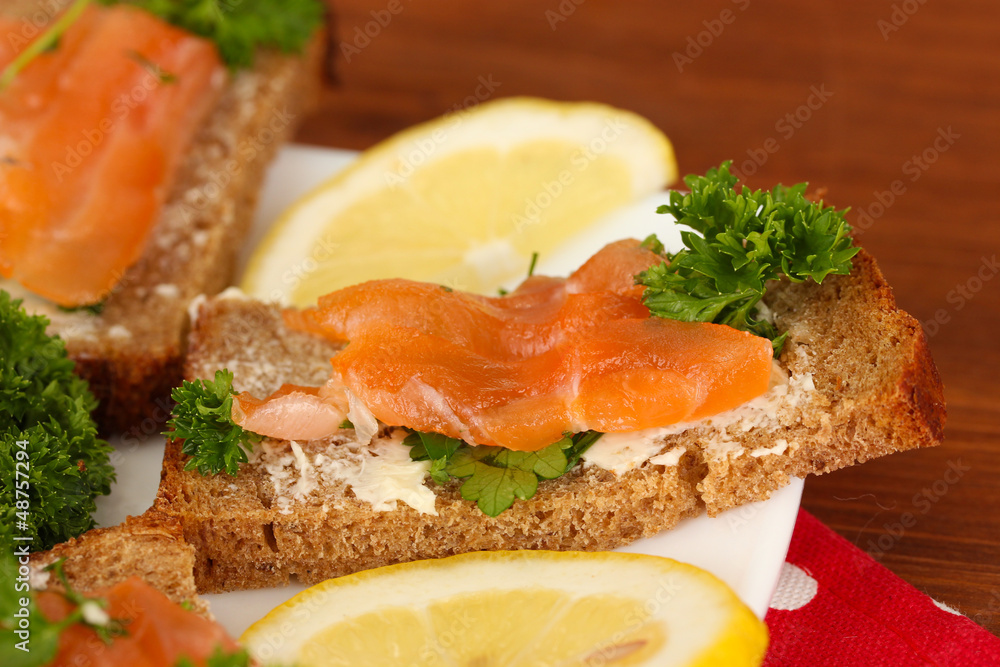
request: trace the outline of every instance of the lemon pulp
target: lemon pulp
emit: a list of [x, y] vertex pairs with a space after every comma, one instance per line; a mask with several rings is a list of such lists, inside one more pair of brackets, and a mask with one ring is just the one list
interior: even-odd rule
[[562, 103], [526, 98], [511, 98], [481, 105], [471, 110], [429, 121], [392, 137], [363, 153], [356, 162], [305, 196], [284, 213], [253, 254], [240, 286], [249, 294], [303, 306], [313, 304], [320, 295], [369, 279], [400, 277], [435, 282], [464, 290], [486, 292], [526, 271], [532, 252], [546, 253], [615, 208], [660, 189], [674, 180], [677, 170], [669, 140], [646, 120], [632, 113], [593, 103]]
[[475, 553], [438, 560], [402, 564], [327, 581], [295, 597], [250, 628], [241, 639], [260, 660], [284, 659], [306, 667], [333, 665], [509, 666], [516, 667], [607, 665], [618, 667], [645, 665], [759, 665], [768, 641], [765, 627], [722, 582], [702, 570], [667, 559], [637, 554], [521, 551]]

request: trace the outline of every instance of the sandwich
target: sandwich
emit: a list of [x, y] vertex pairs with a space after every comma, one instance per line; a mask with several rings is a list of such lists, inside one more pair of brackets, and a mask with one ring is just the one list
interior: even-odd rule
[[189, 4], [79, 0], [57, 15], [53, 3], [20, 3], [0, 19], [5, 38], [0, 57], [0, 287], [51, 321], [49, 331], [63, 338], [79, 374], [88, 381], [100, 404], [94, 415], [105, 432], [121, 431], [138, 440], [156, 432], [169, 413], [168, 390], [180, 380], [189, 301], [198, 294], [213, 294], [229, 284], [267, 166], [277, 150], [293, 133], [314, 99], [323, 47], [321, 29], [324, 7], [316, 0], [242, 2], [208, 15]]
[[[215, 592], [283, 585], [293, 576], [307, 584], [382, 565], [477, 550], [514, 549], [604, 550], [675, 527], [682, 519], [765, 499], [793, 476], [824, 473], [887, 454], [940, 443], [945, 417], [941, 383], [918, 321], [899, 309], [874, 259], [852, 242], [843, 212], [805, 198], [805, 185], [739, 193], [725, 163], [702, 177], [688, 177], [689, 194], [673, 193], [665, 210], [686, 226], [683, 251], [667, 254], [655, 239], [621, 241], [605, 248], [566, 280], [534, 276], [505, 298], [462, 295], [441, 286], [382, 280], [335, 292], [308, 310], [284, 309], [231, 292], [197, 302], [187, 357], [154, 508], [178, 520], [195, 552], [194, 575], [199, 591]], [[665, 331], [686, 342], [671, 361], [663, 348], [642, 351]], [[463, 395], [476, 382], [483, 390]]]

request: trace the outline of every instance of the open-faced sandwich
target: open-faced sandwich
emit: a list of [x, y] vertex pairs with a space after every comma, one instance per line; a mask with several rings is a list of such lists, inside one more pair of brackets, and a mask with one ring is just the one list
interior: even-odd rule
[[196, 553], [195, 578], [201, 591], [219, 591], [278, 585], [294, 576], [307, 583], [389, 563], [488, 549], [610, 549], [671, 527], [683, 518], [766, 498], [792, 476], [824, 473], [887, 453], [940, 443], [944, 416], [941, 384], [918, 322], [900, 310], [873, 259], [853, 243], [842, 212], [805, 198], [805, 185], [739, 192], [726, 164], [702, 177], [687, 177], [688, 193], [673, 192], [664, 210], [688, 228], [680, 252], [667, 253], [656, 239], [624, 240], [605, 247], [566, 279], [532, 276], [509, 295], [485, 298], [438, 285], [399, 280], [369, 282], [327, 294], [313, 309], [283, 309], [230, 293], [199, 303], [176, 412], [155, 507], [179, 520]]
[[214, 293], [228, 284], [252, 215], [265, 168], [280, 145], [292, 135], [313, 97], [322, 50], [323, 5], [317, 0], [258, 0], [224, 4], [77, 0], [71, 3], [31, 1], [6, 3], [0, 15], [0, 157], [0, 288], [24, 300], [31, 311], [46, 314], [100, 402], [96, 415], [103, 428], [150, 436], [169, 413], [168, 390], [180, 380], [188, 302], [197, 294]]

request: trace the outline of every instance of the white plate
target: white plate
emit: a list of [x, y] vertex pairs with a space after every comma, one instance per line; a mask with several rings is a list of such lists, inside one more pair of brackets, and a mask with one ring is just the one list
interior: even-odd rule
[[[794, 478], [791, 484], [775, 493], [770, 500], [737, 508], [713, 519], [703, 516], [686, 520], [674, 529], [634, 543], [620, 551], [666, 556], [702, 567], [727, 582], [760, 618], [765, 614], [788, 548], [804, 483]], [[267, 227], [292, 201], [354, 160], [356, 152], [299, 146], [285, 147], [272, 166], [263, 192], [249, 248], [253, 246]], [[656, 205], [666, 202], [666, 194], [660, 194], [610, 215], [579, 235], [551, 256], [539, 259], [538, 273], [567, 274], [609, 241], [632, 236], [642, 238], [655, 231], [668, 247], [676, 247], [680, 239], [667, 217], [655, 214]], [[99, 499], [96, 519], [100, 525], [114, 525], [130, 514], [140, 514], [152, 504], [158, 483], [163, 449], [163, 439], [155, 439], [139, 444], [112, 443], [118, 450], [114, 460], [119, 478], [110, 495]], [[295, 584], [283, 588], [208, 595], [214, 614], [233, 636], [239, 636], [246, 628], [276, 606], [304, 588]]]

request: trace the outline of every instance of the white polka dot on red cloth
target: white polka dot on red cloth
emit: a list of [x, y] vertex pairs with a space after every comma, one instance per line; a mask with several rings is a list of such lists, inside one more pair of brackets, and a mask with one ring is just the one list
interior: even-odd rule
[[931, 600], [936, 606], [944, 611], [948, 612], [955, 615], [962, 616], [962, 613], [946, 604], [933, 599]]
[[809, 603], [815, 596], [818, 590], [818, 582], [798, 566], [785, 562], [782, 567], [780, 578], [770, 604], [771, 609], [789, 611], [799, 609]]

